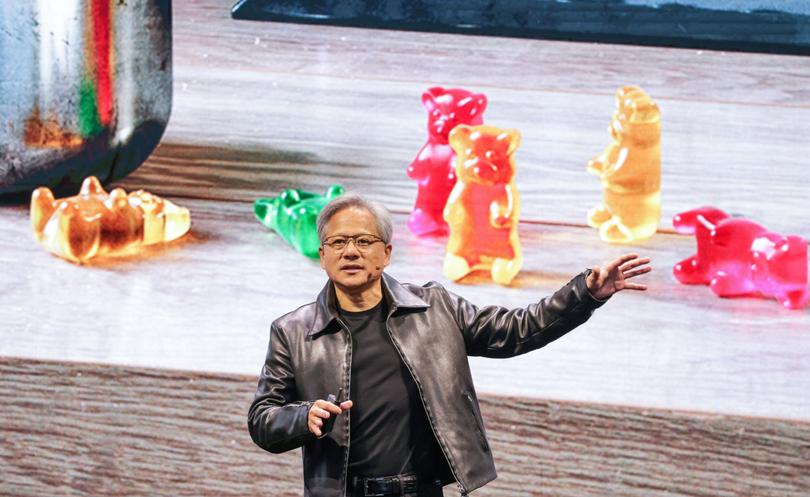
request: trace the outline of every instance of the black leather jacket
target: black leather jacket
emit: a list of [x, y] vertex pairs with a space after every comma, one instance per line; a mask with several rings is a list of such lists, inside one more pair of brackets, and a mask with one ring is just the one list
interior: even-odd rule
[[[603, 303], [590, 296], [585, 284], [586, 270], [552, 295], [524, 309], [511, 310], [495, 306], [479, 308], [434, 282], [421, 286], [400, 283], [383, 273], [383, 293], [390, 309], [386, 325], [394, 345], [411, 373], [421, 395], [428, 418], [451, 471], [463, 494], [479, 488], [497, 476], [487, 440], [467, 359], [468, 355], [502, 358], [515, 356], [544, 346], [587, 320], [595, 309]], [[260, 375], [256, 394], [248, 413], [248, 428], [253, 441], [268, 452], [279, 453], [302, 447], [305, 497], [345, 497], [351, 409], [337, 418], [332, 431], [318, 439], [307, 429], [307, 414], [314, 400], [323, 399], [342, 388], [350, 399], [352, 349], [349, 333], [336, 312], [334, 288], [330, 281], [314, 302], [285, 315], [272, 323], [266, 360]]]

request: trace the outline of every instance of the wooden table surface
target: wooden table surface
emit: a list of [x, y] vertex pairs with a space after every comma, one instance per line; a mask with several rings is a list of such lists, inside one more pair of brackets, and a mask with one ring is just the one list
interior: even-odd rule
[[[312, 299], [325, 281], [321, 267], [297, 254], [252, 218], [251, 201], [292, 186], [317, 191], [336, 181], [388, 204], [397, 215], [391, 275], [414, 283], [435, 279], [478, 304], [525, 305], [551, 292], [581, 270], [632, 249], [654, 258], [647, 294], [620, 294], [579, 330], [542, 351], [506, 361], [472, 359], [476, 383], [481, 391], [523, 396], [810, 420], [810, 310], [787, 311], [774, 301], [754, 298], [718, 299], [705, 287], [680, 286], [671, 275], [672, 264], [693, 253], [693, 240], [667, 232], [672, 213], [708, 203], [746, 215], [778, 231], [810, 235], [810, 209], [806, 205], [810, 148], [810, 60], [798, 57], [493, 38], [235, 21], [227, 17], [228, 1], [200, 0], [174, 4], [174, 106], [171, 122], [156, 154], [120, 185], [128, 189], [145, 188], [192, 208], [192, 231], [184, 240], [143, 256], [78, 267], [48, 255], [32, 241], [25, 206], [0, 208], [3, 326], [0, 330], [0, 355], [256, 375], [263, 361], [270, 320]], [[446, 281], [441, 274], [444, 238], [415, 239], [403, 225], [417, 188], [403, 172], [425, 139], [425, 113], [420, 104], [420, 93], [430, 85], [461, 86], [488, 94], [487, 122], [520, 129], [524, 139], [517, 156], [523, 217], [520, 231], [525, 254], [524, 269], [511, 289], [484, 280], [459, 285]], [[584, 171], [585, 162], [605, 146], [616, 87], [640, 83], [659, 103], [662, 110], [662, 233], [636, 247], [606, 245], [584, 224], [585, 210], [600, 198], [599, 181]]]
[[[313, 299], [326, 280], [318, 263], [303, 258], [252, 218], [249, 203], [184, 199], [194, 214], [193, 231], [184, 241], [150, 255], [85, 267], [71, 265], [42, 251], [30, 240], [25, 209], [4, 209], [0, 226], [3, 266], [17, 269], [3, 280], [5, 325], [0, 344], [0, 355], [257, 375], [266, 351], [270, 320]], [[589, 322], [547, 348], [508, 360], [471, 358], [477, 389], [489, 393], [798, 419], [810, 419], [810, 311], [787, 311], [774, 301], [762, 299], [717, 299], [706, 287], [677, 285], [669, 271], [676, 254], [691, 250], [691, 241], [683, 236], [660, 234], [642, 248], [657, 266], [647, 279], [651, 289], [646, 294], [621, 293], [596, 312]], [[441, 276], [444, 238], [416, 239], [404, 228], [405, 215], [397, 215], [391, 275], [403, 281], [438, 281], [477, 304], [524, 306], [552, 292], [586, 266], [633, 248], [601, 245], [589, 230], [534, 224], [521, 225], [521, 239], [527, 249], [525, 266], [511, 288], [503, 288], [477, 276], [465, 284], [450, 283]]]

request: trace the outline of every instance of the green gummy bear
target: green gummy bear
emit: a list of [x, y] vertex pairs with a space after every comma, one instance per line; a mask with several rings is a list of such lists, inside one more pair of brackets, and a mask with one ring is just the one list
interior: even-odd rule
[[319, 214], [327, 203], [344, 192], [344, 188], [336, 183], [328, 188], [325, 195], [321, 195], [297, 189], [286, 189], [278, 197], [257, 199], [254, 203], [254, 213], [260, 222], [280, 235], [297, 250], [304, 255], [311, 258], [317, 258], [320, 245], [318, 238], [316, 221]]

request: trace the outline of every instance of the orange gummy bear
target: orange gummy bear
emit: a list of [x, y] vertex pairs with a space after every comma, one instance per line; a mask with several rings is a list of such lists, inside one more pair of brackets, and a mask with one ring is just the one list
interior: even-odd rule
[[96, 256], [125, 254], [136, 251], [140, 246], [178, 239], [190, 229], [190, 214], [188, 210], [152, 194], [140, 190], [127, 194], [122, 188], [115, 188], [108, 195], [96, 177], [85, 178], [79, 195], [56, 200], [48, 187], [40, 187], [33, 192], [31, 199], [31, 221], [36, 240], [49, 251], [72, 262], [83, 263]]
[[458, 125], [450, 132], [449, 141], [456, 155], [456, 173], [458, 180], [448, 199], [444, 214], [450, 230], [443, 272], [446, 277], [452, 280], [458, 280], [473, 271], [479, 269], [490, 270], [493, 281], [507, 286], [521, 269], [522, 256], [518, 234], [519, 196], [514, 179], [516, 167], [513, 156], [520, 142], [520, 133], [515, 129], [504, 130], [493, 126], [483, 125], [474, 126]]
[[617, 108], [613, 115], [609, 131], [613, 141], [604, 152], [588, 162], [587, 170], [601, 178], [603, 193], [603, 202], [588, 211], [588, 223], [591, 227], [598, 228], [603, 241], [613, 243], [625, 243], [647, 239], [656, 232], [660, 218], [660, 112], [657, 105], [646, 92], [637, 86], [624, 86], [616, 92]]

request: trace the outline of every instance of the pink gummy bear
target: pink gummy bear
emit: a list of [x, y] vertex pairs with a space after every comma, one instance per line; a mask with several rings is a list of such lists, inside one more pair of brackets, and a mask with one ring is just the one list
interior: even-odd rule
[[673, 225], [678, 233], [696, 235], [697, 253], [673, 266], [673, 273], [678, 281], [685, 284], [708, 284], [715, 294], [722, 297], [755, 294], [774, 297], [789, 309], [799, 309], [808, 301], [807, 250], [807, 241], [796, 235], [785, 236], [770, 232], [761, 225], [743, 218], [733, 218], [717, 208], [708, 206], [676, 214], [673, 219]]
[[447, 225], [443, 218], [443, 213], [448, 197], [456, 182], [455, 167], [455, 154], [448, 142], [449, 132], [459, 124], [478, 125], [483, 123], [483, 113], [488, 102], [485, 94], [477, 94], [461, 89], [445, 89], [441, 87], [432, 87], [422, 94], [422, 102], [428, 113], [428, 139], [408, 168], [407, 175], [418, 182], [418, 190], [414, 208], [407, 222], [409, 229], [418, 236], [434, 233], [439, 234], [447, 232]]

